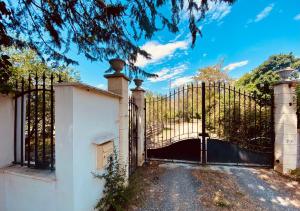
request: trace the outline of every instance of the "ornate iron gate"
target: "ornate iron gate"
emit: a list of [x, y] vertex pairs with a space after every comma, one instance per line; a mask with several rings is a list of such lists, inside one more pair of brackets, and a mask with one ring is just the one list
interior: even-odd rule
[[137, 124], [138, 120], [137, 111], [138, 107], [137, 106], [134, 102], [132, 98], [130, 98], [129, 101], [129, 175], [130, 175], [136, 170], [137, 166], [137, 146], [138, 148], [137, 139]]
[[146, 99], [146, 130], [145, 134], [147, 159], [164, 159], [194, 161], [202, 163], [223, 163], [243, 165], [256, 165], [273, 166], [274, 135], [273, 130], [273, 110], [272, 95], [264, 94], [265, 95], [249, 94], [224, 83], [197, 83], [195, 84], [189, 84], [175, 90], [165, 95], [156, 96], [149, 94]]

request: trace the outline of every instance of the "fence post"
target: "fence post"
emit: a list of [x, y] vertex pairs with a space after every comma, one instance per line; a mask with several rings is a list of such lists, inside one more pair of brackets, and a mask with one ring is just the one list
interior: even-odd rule
[[[126, 167], [128, 167], [129, 163], [129, 142], [128, 135], [129, 125], [128, 104], [129, 99], [128, 94], [128, 86], [129, 78], [124, 75], [125, 74], [118, 72], [116, 72], [112, 74], [103, 75], [108, 81], [108, 91], [112, 92], [121, 96], [120, 102], [119, 113], [119, 156], [122, 161]], [[127, 170], [126, 175], [128, 175], [128, 168], [124, 168]]]
[[135, 79], [134, 80], [136, 87], [133, 89], [131, 89], [134, 102], [137, 106], [137, 114], [138, 118], [137, 127], [138, 134], [137, 135], [137, 145], [138, 147], [137, 152], [138, 166], [142, 166], [145, 161], [145, 133], [145, 99], [144, 101], [145, 90], [140, 87], [143, 80]]
[[296, 82], [292, 81], [280, 81], [274, 85], [274, 118], [275, 140], [275, 145], [274, 154], [275, 160], [274, 169], [285, 174], [291, 170], [297, 168], [300, 164], [297, 160], [297, 158], [299, 151], [299, 141], [297, 135], [297, 113], [296, 115], [297, 108], [296, 93], [295, 95]]
[[14, 100], [12, 95], [8, 94], [9, 95], [0, 94], [0, 168], [6, 166], [10, 164], [14, 161], [14, 119], [15, 115], [14, 108]]

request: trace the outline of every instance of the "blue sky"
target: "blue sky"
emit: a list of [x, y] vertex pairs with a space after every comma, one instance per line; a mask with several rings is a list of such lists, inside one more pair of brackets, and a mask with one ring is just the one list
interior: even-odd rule
[[[195, 48], [191, 48], [190, 43], [191, 41], [186, 18], [184, 13], [181, 15], [183, 20], [180, 26], [181, 31], [176, 34], [172, 34], [166, 31], [159, 32], [150, 40], [142, 40], [139, 44], [142, 48], [148, 51], [152, 56], [152, 60], [138, 59], [137, 65], [150, 72], [157, 73], [160, 77], [156, 79], [149, 79], [144, 81], [144, 88], [157, 92], [165, 92], [170, 89], [191, 81], [191, 76], [195, 75], [198, 69], [210, 65], [216, 64], [219, 60], [224, 59], [224, 65], [223, 69], [228, 72], [231, 77], [237, 78], [256, 67], [273, 54], [293, 52], [295, 55], [300, 57], [300, 0], [238, 0], [234, 5], [230, 6], [223, 4], [217, 5], [211, 4], [209, 12], [205, 20], [198, 24], [202, 29], [203, 37], [198, 37]], [[97, 86], [101, 88], [106, 88], [106, 80], [103, 76], [106, 69], [108, 69], [108, 62], [88, 62], [83, 55], [74, 55], [80, 65], [73, 67], [80, 71], [82, 81], [91, 85]]]

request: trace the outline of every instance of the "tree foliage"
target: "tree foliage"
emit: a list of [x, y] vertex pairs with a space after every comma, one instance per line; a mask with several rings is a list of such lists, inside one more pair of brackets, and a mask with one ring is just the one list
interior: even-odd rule
[[275, 82], [279, 80], [279, 75], [275, 72], [286, 67], [291, 67], [296, 69], [300, 69], [300, 59], [295, 57], [292, 53], [288, 54], [280, 54], [271, 56], [264, 62], [256, 68], [250, 72], [246, 74], [236, 81], [236, 85], [245, 89], [250, 92], [257, 92], [258, 95], [266, 94], [270, 92], [269, 87]]
[[10, 90], [14, 87], [16, 80], [21, 81], [22, 77], [26, 79], [31, 76], [32, 78], [37, 76], [38, 78], [42, 78], [44, 73], [48, 80], [50, 80], [50, 75], [54, 74], [55, 81], [58, 81], [59, 74], [64, 80], [69, 81], [79, 81], [80, 77], [79, 73], [73, 69], [64, 65], [56, 67], [51, 67], [44, 63], [42, 61], [33, 50], [28, 49], [18, 50], [14, 48], [5, 48], [4, 50], [5, 54], [9, 57], [8, 61], [10, 65], [3, 69], [0, 73], [0, 92], [5, 92]]
[[197, 81], [201, 81], [209, 83], [218, 82], [226, 82], [230, 81], [230, 78], [226, 71], [222, 71], [222, 62], [220, 62], [214, 65], [210, 66], [209, 66], [199, 69], [197, 75], [193, 78]]
[[[126, 60], [131, 71], [140, 73], [145, 76], [154, 76], [133, 65], [135, 64], [138, 54], [150, 59], [150, 54], [138, 47], [137, 42], [141, 39], [151, 39], [155, 32], [159, 31], [165, 28], [174, 33], [179, 31], [178, 25], [180, 21], [180, 15], [183, 12], [187, 13], [189, 23], [189, 27], [192, 37], [192, 46], [195, 44], [196, 38], [201, 32], [197, 24], [199, 20], [203, 19], [209, 8], [209, 3], [218, 3], [222, 2], [231, 4], [236, 0], [205, 0], [201, 1], [191, 0], [187, 1], [181, 0], [143, 0], [121, 1], [89, 0], [84, 1], [80, 0], [26, 0], [11, 3], [9, 0], [0, 0], [0, 48], [14, 46], [18, 48], [31, 47], [46, 62], [54, 61], [54, 63], [63, 62], [66, 64], [74, 64], [78, 62], [67, 56], [72, 44], [78, 47], [78, 52], [84, 54], [86, 58], [92, 61], [101, 61], [109, 59], [113, 57], [120, 57]], [[0, 52], [0, 67], [2, 72], [8, 64], [9, 66], [6, 53]], [[170, 13], [161, 12], [169, 9]]]

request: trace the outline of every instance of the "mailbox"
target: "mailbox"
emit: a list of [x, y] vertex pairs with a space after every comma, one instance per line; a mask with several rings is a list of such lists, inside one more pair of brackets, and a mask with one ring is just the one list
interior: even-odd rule
[[93, 141], [94, 146], [95, 144], [96, 150], [96, 168], [97, 170], [101, 170], [105, 168], [114, 152], [114, 141], [117, 138], [114, 133], [110, 132], [103, 132], [105, 133], [98, 134]]
[[111, 157], [112, 155], [113, 157], [113, 149], [114, 151], [113, 140], [106, 142], [102, 144], [97, 144], [96, 147], [97, 148], [96, 152], [97, 160], [96, 164], [97, 166], [97, 170], [101, 170], [101, 169], [105, 168], [105, 167], [108, 163]]

